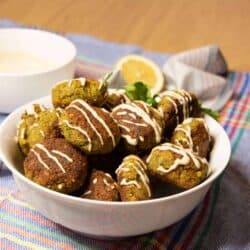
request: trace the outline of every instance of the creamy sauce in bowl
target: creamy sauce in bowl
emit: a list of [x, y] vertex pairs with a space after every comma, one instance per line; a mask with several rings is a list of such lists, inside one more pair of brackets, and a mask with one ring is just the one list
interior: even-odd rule
[[43, 58], [37, 55], [34, 55], [30, 53], [26, 52], [1, 52], [0, 50], [0, 73], [12, 73], [16, 74], [23, 73], [36, 73], [46, 71], [54, 67], [55, 66], [53, 62], [49, 62]]

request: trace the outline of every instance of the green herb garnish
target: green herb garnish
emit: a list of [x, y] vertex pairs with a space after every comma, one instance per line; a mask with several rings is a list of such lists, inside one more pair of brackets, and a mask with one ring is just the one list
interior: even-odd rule
[[113, 73], [112, 71], [108, 73], [107, 73], [102, 80], [104, 82], [102, 83], [107, 83], [108, 85], [108, 80], [109, 80]]
[[201, 102], [199, 105], [201, 112], [204, 112], [202, 113], [207, 114], [216, 120], [218, 120], [220, 116], [220, 115], [217, 111], [213, 111], [213, 110], [208, 108], [202, 107], [202, 106]]
[[148, 87], [142, 82], [135, 82], [134, 84], [130, 84], [125, 87], [126, 95], [132, 100], [141, 100], [149, 104], [154, 107], [158, 106], [157, 105], [156, 99], [157, 95], [152, 96]]

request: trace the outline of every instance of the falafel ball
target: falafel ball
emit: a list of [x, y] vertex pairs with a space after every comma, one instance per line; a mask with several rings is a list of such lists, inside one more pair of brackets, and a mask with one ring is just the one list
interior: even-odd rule
[[148, 168], [150, 175], [157, 177], [168, 183], [172, 184], [180, 188], [189, 189], [199, 184], [207, 177], [208, 171], [208, 164], [205, 158], [202, 158], [195, 154], [189, 149], [185, 149], [176, 145], [169, 143], [164, 143], [152, 149], [150, 154], [147, 159]]
[[209, 133], [208, 128], [203, 118], [189, 118], [183, 121], [183, 123], [178, 125], [175, 129], [172, 136], [171, 141], [172, 143], [181, 147], [193, 150], [193, 152], [197, 153], [200, 156], [206, 158], [208, 155], [210, 149], [210, 145], [211, 139]]
[[130, 155], [126, 157], [123, 160], [122, 164], [118, 167], [116, 171], [118, 184], [119, 186], [120, 196], [122, 201], [135, 201], [146, 200], [150, 198], [151, 198], [151, 194], [150, 185], [149, 179], [147, 175], [147, 170], [146, 166], [142, 160], [137, 156], [135, 155]]
[[107, 94], [107, 86], [106, 82], [103, 81], [93, 80], [82, 78], [76, 78], [78, 79], [74, 79], [57, 83], [55, 87], [52, 90], [52, 101], [55, 108], [59, 107], [64, 108], [68, 106], [71, 102], [77, 99], [81, 99], [89, 103], [97, 106], [101, 106], [104, 102]]
[[87, 173], [87, 158], [79, 152], [71, 145], [62, 138], [50, 138], [41, 143], [36, 144], [30, 151], [24, 162], [24, 168], [25, 176], [38, 184], [58, 192], [65, 193], [70, 193], [75, 191], [80, 188], [83, 184]]
[[108, 93], [105, 101], [103, 107], [110, 111], [112, 111], [112, 109], [120, 104], [125, 103], [129, 103], [130, 101], [129, 97], [125, 94], [125, 90], [123, 89], [108, 89]]
[[111, 116], [109, 112], [102, 108], [95, 107], [90, 105], [86, 102], [82, 100], [78, 99], [73, 101], [60, 115], [60, 126], [62, 133], [67, 141], [73, 145], [77, 147], [87, 154], [106, 154], [111, 152], [116, 146], [119, 142], [120, 138], [120, 131], [118, 126]]
[[200, 116], [200, 110], [198, 101], [197, 97], [193, 94], [187, 91], [181, 89], [177, 89], [175, 90], [169, 90], [164, 92], [160, 94], [160, 101], [158, 104], [158, 109], [163, 115], [165, 123], [165, 132], [168, 137], [171, 133], [172, 133], [176, 126], [182, 122], [184, 120], [189, 117], [196, 117]]
[[21, 120], [18, 126], [17, 131], [17, 141], [21, 150], [23, 154], [27, 155], [30, 149], [37, 143], [42, 143], [46, 137], [59, 137], [60, 133], [58, 127], [58, 115], [56, 110], [47, 109], [40, 105], [35, 104], [31, 107], [34, 109], [26, 111], [21, 117]]
[[119, 105], [113, 109], [111, 115], [115, 120], [120, 128], [121, 132], [121, 149], [122, 149], [130, 153], [141, 153], [151, 149], [153, 147], [161, 142], [164, 128], [164, 121], [160, 113], [155, 109], [146, 103], [142, 101], [132, 101], [134, 102]]
[[87, 190], [82, 196], [84, 198], [97, 200], [108, 201], [118, 201], [119, 199], [119, 194], [118, 187], [117, 183], [113, 179], [110, 174], [106, 173], [102, 171], [93, 169], [92, 173], [91, 174], [89, 184]]

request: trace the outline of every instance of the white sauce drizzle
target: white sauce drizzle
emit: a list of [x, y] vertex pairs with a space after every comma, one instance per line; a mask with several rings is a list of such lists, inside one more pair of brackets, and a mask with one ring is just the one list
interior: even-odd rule
[[[168, 100], [172, 99], [172, 102], [170, 102], [174, 105], [173, 103], [175, 103], [175, 111], [177, 106], [175, 99], [177, 99], [180, 103], [182, 107], [183, 115], [183, 120], [185, 120], [188, 116], [189, 118], [189, 100], [191, 103], [192, 98], [188, 92], [181, 90], [168, 90], [170, 91], [166, 91], [163, 96], [170, 97]], [[179, 119], [178, 122], [177, 124], [179, 124]], [[178, 113], [178, 108], [177, 111]]]
[[108, 94], [112, 95], [112, 94], [116, 95], [121, 98], [123, 98], [122, 103], [126, 102], [126, 103], [131, 101], [125, 93], [125, 90], [123, 89], [108, 89]]
[[[120, 176], [121, 172], [126, 172], [130, 170], [129, 168], [124, 168], [125, 162], [132, 158], [136, 161], [129, 163], [127, 163], [127, 167], [130, 166], [134, 169], [139, 176], [141, 180], [147, 191], [149, 197], [151, 197], [151, 192], [149, 186], [149, 179], [146, 173], [145, 174], [146, 166], [141, 160], [136, 157], [132, 155], [125, 157], [122, 164], [115, 170], [116, 174]], [[134, 185], [138, 187], [139, 188], [141, 188], [140, 184], [135, 180], [128, 180], [125, 178], [124, 177], [120, 183], [120, 185]], [[126, 170], [126, 171], [123, 170], [127, 169]]]
[[118, 126], [128, 132], [132, 131], [130, 129], [130, 128], [123, 125], [122, 124], [118, 124]]
[[[154, 131], [155, 135], [155, 139], [157, 143], [159, 143], [161, 139], [162, 129], [158, 123], [156, 121], [152, 120], [148, 113], [145, 112], [142, 108], [138, 106], [134, 103], [129, 103], [131, 104], [122, 104], [112, 110], [115, 112], [120, 109], [124, 109], [130, 111], [138, 116], [142, 118], [142, 120], [152, 127]], [[118, 113], [120, 111], [116, 112]], [[128, 143], [130, 144], [129, 141]], [[133, 143], [132, 145], [134, 145]], [[134, 125], [134, 122], [133, 123]], [[133, 141], [134, 143], [134, 140]]]
[[120, 183], [121, 186], [131, 185], [135, 185], [136, 187], [140, 189], [141, 187], [139, 183], [137, 181], [133, 180], [128, 181], [126, 178], [123, 178]]
[[77, 78], [73, 79], [68, 82], [68, 86], [71, 87], [72, 83], [75, 81], [79, 81], [81, 85], [81, 86], [85, 86], [86, 80], [87, 79], [80, 77], [82, 78]]
[[191, 150], [185, 149], [169, 143], [165, 143], [161, 145], [154, 148], [151, 152], [146, 161], [149, 162], [151, 158], [154, 151], [157, 150], [168, 150], [173, 152], [177, 154], [182, 156], [182, 158], [176, 158], [172, 165], [167, 169], [160, 165], [161, 166], [158, 166], [157, 170], [162, 172], [164, 173], [168, 173], [176, 169], [178, 166], [187, 164], [192, 160], [196, 168], [200, 169], [201, 162], [205, 164], [206, 163], [207, 163], [206, 159], [195, 155], [194, 154]]
[[110, 113], [104, 108], [101, 108], [102, 111], [108, 114]]
[[62, 165], [56, 157], [49, 153], [49, 152], [44, 145], [40, 144], [36, 144], [35, 146], [41, 150], [45, 153], [46, 153], [47, 156], [55, 162], [62, 171], [64, 173], [66, 172]]
[[45, 137], [45, 134], [43, 130], [39, 130], [40, 134], [44, 137]]
[[35, 105], [29, 106], [26, 110], [27, 114], [30, 115], [34, 115], [36, 118], [38, 114], [35, 110], [35, 106], [36, 107], [38, 107], [41, 111], [45, 111], [46, 110], [45, 107], [41, 106], [43, 105], [37, 104], [36, 105], [36, 106]]
[[143, 136], [139, 136], [139, 140], [143, 142], [144, 142], [144, 137]]
[[59, 155], [64, 158], [68, 161], [72, 163], [73, 161], [73, 159], [64, 153], [61, 152], [57, 150], [52, 150], [51, 152], [55, 154]]
[[176, 102], [175, 101], [175, 100], [168, 96], [164, 97], [167, 98], [171, 103], [174, 107], [175, 111], [177, 124], [179, 124], [179, 120], [178, 107]]
[[63, 111], [63, 109], [61, 108], [56, 108], [56, 112], [55, 113], [58, 120], [60, 119], [60, 115]]
[[88, 195], [92, 193], [92, 191], [90, 190], [88, 190], [82, 195], [86, 196], [84, 195]]
[[139, 126], [143, 127], [147, 127], [147, 124], [143, 123], [137, 123], [133, 121], [127, 120], [122, 120], [122, 122], [130, 124]]
[[34, 153], [38, 160], [41, 165], [43, 165], [43, 167], [44, 167], [49, 170], [50, 170], [49, 166], [43, 161], [39, 153], [38, 153], [33, 149], [30, 150]]
[[134, 119], [137, 119], [136, 115], [133, 113], [128, 113], [127, 115]]
[[145, 105], [147, 104], [141, 101], [136, 101], [136, 103], [140, 103], [143, 107], [144, 111], [148, 114], [150, 114], [150, 111], [147, 105]]
[[193, 99], [191, 95], [188, 91], [185, 91], [185, 93], [188, 97], [189, 101], [189, 109], [191, 113], [193, 109], [192, 102]]
[[[186, 140], [188, 148], [193, 149], [193, 140], [191, 134], [191, 127], [189, 126], [184, 126], [180, 125], [176, 127], [175, 131], [180, 131], [184, 133], [186, 137]], [[180, 146], [181, 146], [183, 145], [179, 143], [179, 140], [177, 141]]]
[[197, 156], [196, 158], [191, 150], [190, 151], [186, 150], [187, 153], [192, 160], [194, 164], [196, 167], [196, 168], [200, 169], [200, 161], [199, 161]]
[[[200, 118], [188, 118], [182, 122], [184, 123], [182, 124], [187, 124], [193, 122], [191, 121], [196, 120], [202, 123], [204, 128], [206, 131], [208, 135], [208, 140], [211, 141], [211, 137], [209, 133], [209, 129], [204, 119]], [[197, 149], [196, 152], [199, 152]]]
[[126, 111], [120, 111], [116, 113], [116, 114], [120, 116], [121, 115], [127, 115], [129, 113]]
[[75, 126], [71, 124], [66, 120], [64, 120], [61, 122], [66, 124], [66, 125], [72, 129], [76, 130], [82, 134], [87, 138], [88, 142], [88, 151], [91, 151], [92, 147], [92, 142], [89, 136], [86, 131], [81, 128], [82, 127], [76, 126]]
[[35, 124], [31, 125], [29, 129], [31, 130], [32, 129], [36, 127], [40, 127], [39, 126], [37, 123], [33, 123]]
[[62, 184], [59, 184], [57, 185], [58, 189], [62, 190], [61, 189], [63, 188], [64, 184], [60, 183]]
[[94, 131], [98, 137], [102, 145], [104, 145], [104, 143], [102, 135], [98, 132], [96, 128], [89, 118], [88, 115], [83, 109], [76, 105], [72, 104], [71, 105], [66, 108], [66, 109], [73, 108], [79, 111], [85, 118], [90, 126]]
[[112, 177], [109, 173], [105, 173], [105, 175], [111, 179], [112, 179]]
[[133, 138], [129, 135], [121, 134], [121, 137], [125, 139], [126, 140], [128, 144], [133, 145], [137, 145], [138, 141], [138, 139], [137, 138]]
[[[146, 121], [153, 129], [155, 133], [155, 138], [157, 143], [159, 143], [161, 139], [162, 132], [162, 128], [158, 122], [150, 117], [150, 113], [149, 109], [144, 102], [140, 101], [137, 102], [140, 103], [141, 103], [146, 110], [146, 112], [134, 103], [131, 103], [131, 105], [135, 107], [139, 107], [139, 110], [142, 111], [142, 115], [141, 117], [146, 120]], [[144, 117], [143, 115], [144, 112]]]
[[104, 178], [103, 181], [106, 186], [111, 187], [113, 185], [107, 181], [108, 180]]
[[82, 100], [78, 100], [80, 99], [73, 101], [72, 104], [75, 103], [79, 103], [83, 106], [95, 117], [98, 122], [99, 120], [99, 124], [100, 122], [104, 128], [111, 138], [112, 140], [113, 145], [115, 148], [116, 143], [115, 138], [112, 132], [109, 127], [105, 122], [97, 113], [92, 107]]

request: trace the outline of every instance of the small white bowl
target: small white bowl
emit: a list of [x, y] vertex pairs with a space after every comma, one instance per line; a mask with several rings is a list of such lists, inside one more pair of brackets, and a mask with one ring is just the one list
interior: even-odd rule
[[[0, 128], [0, 156], [6, 165], [13, 174], [17, 185], [27, 201], [45, 216], [53, 221], [73, 230], [94, 237], [102, 238], [135, 236], [156, 230], [161, 229], [174, 223], [181, 219], [191, 211], [202, 200], [212, 184], [215, 180], [223, 171], [226, 167], [230, 157], [231, 149], [229, 140], [223, 128], [214, 120], [208, 116], [205, 118], [211, 134], [215, 140], [214, 146], [210, 158], [211, 173], [207, 179], [199, 185], [189, 190], [165, 197], [145, 201], [133, 202], [107, 202], [84, 199], [58, 193], [43, 187], [26, 178], [20, 171], [22, 164], [19, 150], [14, 138], [16, 134], [16, 127], [21, 115], [32, 104], [28, 104], [18, 109], [9, 116], [3, 123]], [[51, 104], [50, 97], [46, 97], [35, 101], [50, 108]]]
[[[66, 79], [72, 79], [74, 72], [74, 62], [76, 55], [76, 48], [70, 41], [58, 35], [44, 31], [31, 29], [1, 28], [0, 31], [0, 107], [0, 113], [8, 113], [20, 106], [30, 101], [49, 94], [50, 90], [54, 83]], [[40, 60], [44, 63], [43, 67], [38, 70], [29, 72], [28, 69], [35, 64], [33, 64], [29, 67], [24, 68], [23, 72], [18, 71], [8, 72], [1, 69], [1, 56], [9, 57], [14, 63], [20, 59], [20, 56], [25, 58], [25, 56], [35, 58]], [[15, 65], [13, 65], [14, 70]]]

